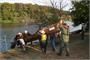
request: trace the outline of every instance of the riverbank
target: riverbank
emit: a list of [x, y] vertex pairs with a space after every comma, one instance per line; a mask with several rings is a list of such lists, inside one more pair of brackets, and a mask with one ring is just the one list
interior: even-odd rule
[[57, 38], [56, 43], [56, 49], [58, 50], [54, 51], [56, 52], [52, 51], [51, 43], [49, 39], [48, 41], [47, 50], [46, 55], [42, 55], [42, 51], [41, 51], [39, 43], [34, 43], [31, 45], [26, 45], [25, 48], [26, 46], [26, 51], [23, 51], [21, 47], [14, 49], [10, 50], [9, 49], [7, 53], [5, 52], [0, 53], [1, 55], [1, 59], [19, 59], [17, 60], [22, 59], [89, 59], [89, 33], [85, 33], [85, 39], [83, 40], [81, 40], [81, 35], [79, 34], [71, 34], [70, 37], [69, 47], [70, 51], [70, 57], [65, 56], [66, 54], [65, 48], [63, 51], [62, 56], [57, 56], [57, 54], [59, 51], [60, 46], [60, 42], [59, 37]]
[[19, 20], [21, 21], [17, 20], [1, 20], [1, 23], [34, 23], [38, 21], [39, 20], [30, 19], [32, 20]]

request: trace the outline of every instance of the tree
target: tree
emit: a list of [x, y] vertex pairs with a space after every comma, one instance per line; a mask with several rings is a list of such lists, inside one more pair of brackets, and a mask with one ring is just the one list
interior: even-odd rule
[[27, 11], [29, 17], [32, 18], [33, 11], [32, 6], [32, 5], [33, 4], [30, 3], [26, 4], [28, 10]]
[[[69, 5], [67, 1], [68, 0], [46, 0], [48, 1], [44, 0], [42, 1], [44, 2], [41, 2], [42, 3], [46, 5], [47, 7], [47, 5], [53, 8], [49, 9], [52, 11], [50, 11], [51, 13], [53, 18], [49, 18], [51, 19], [48, 19], [53, 21], [53, 23], [55, 23], [61, 19], [63, 9], [67, 6]], [[41, 0], [38, 0], [39, 2], [40, 3], [40, 1]], [[59, 16], [60, 19], [58, 19]]]
[[13, 14], [15, 10], [15, 6], [13, 4], [5, 2], [6, 3], [1, 3], [1, 10], [2, 20], [13, 20]]
[[72, 19], [74, 23], [74, 26], [76, 26], [82, 23], [83, 23], [88, 26], [85, 28], [88, 29], [89, 27], [89, 1], [82, 1], [76, 2], [78, 1], [72, 1], [73, 7], [71, 8], [72, 12], [71, 12], [73, 15]]
[[13, 20], [14, 23], [15, 21], [18, 22], [24, 22], [25, 21], [26, 22], [32, 19], [32, 20], [36, 20], [46, 24], [48, 24], [52, 23], [50, 24], [55, 23], [60, 20], [58, 19], [62, 17], [59, 16], [59, 14], [62, 14], [63, 18], [65, 18], [65, 21], [67, 17], [69, 13], [69, 12], [61, 10], [61, 12], [58, 10], [60, 9], [58, 9], [54, 7], [54, 8], [49, 6], [45, 6], [34, 4], [36, 5], [32, 5], [31, 3], [26, 4], [20, 3], [13, 3], [15, 4], [7, 3], [1, 3], [1, 16], [2, 20]]

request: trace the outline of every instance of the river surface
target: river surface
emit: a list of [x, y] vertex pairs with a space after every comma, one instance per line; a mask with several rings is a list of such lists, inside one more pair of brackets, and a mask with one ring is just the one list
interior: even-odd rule
[[[7, 49], [8, 50], [12, 49], [10, 48], [11, 44], [10, 42], [11, 42], [15, 41], [13, 40], [16, 34], [20, 32], [24, 32], [26, 30], [31, 34], [33, 34], [38, 30], [40, 25], [33, 24], [27, 23], [0, 23], [1, 26], [0, 31], [0, 52], [6, 51], [5, 42], [5, 35], [6, 35]], [[74, 27], [72, 25], [73, 23], [69, 21], [66, 21], [64, 22], [68, 24], [70, 28], [70, 32], [74, 32], [73, 31], [81, 29], [81, 25]], [[33, 44], [35, 42], [39, 42], [39, 40], [35, 40], [34, 42], [33, 40]], [[45, 28], [47, 27], [43, 27], [41, 28]], [[28, 44], [30, 44], [29, 42]]]

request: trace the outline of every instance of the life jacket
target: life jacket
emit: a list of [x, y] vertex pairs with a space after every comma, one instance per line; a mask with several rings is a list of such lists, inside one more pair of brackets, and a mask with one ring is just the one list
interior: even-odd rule
[[53, 34], [51, 34], [51, 37], [53, 37]]
[[[53, 38], [54, 34], [51, 34], [51, 38], [52, 36]], [[55, 34], [55, 36], [56, 37], [59, 35], [57, 34]]]
[[69, 26], [64, 25], [63, 27], [65, 28], [63, 32], [62, 30], [62, 34], [65, 35], [69, 35]]
[[42, 34], [41, 36], [41, 40], [44, 41], [46, 41], [47, 37], [46, 34]]
[[22, 32], [21, 34], [18, 36], [22, 36]]
[[64, 25], [63, 27], [67, 29], [69, 29], [69, 26]]
[[19, 39], [19, 34], [16, 34], [16, 39]]

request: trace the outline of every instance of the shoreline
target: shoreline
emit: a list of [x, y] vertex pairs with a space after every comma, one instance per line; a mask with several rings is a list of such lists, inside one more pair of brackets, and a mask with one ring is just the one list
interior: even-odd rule
[[[43, 23], [38, 21], [38, 20], [29, 20], [29, 21], [24, 21], [24, 22], [23, 21], [22, 22], [13, 22], [14, 21], [4, 20], [4, 21], [0, 21], [0, 23]], [[72, 21], [69, 21], [72, 22]], [[68, 20], [67, 20], [68, 21]], [[6, 22], [5, 22], [6, 21]]]
[[14, 22], [10, 21], [12, 22], [6, 21], [8, 22], [2, 21], [4, 22], [1, 21], [0, 23], [35, 23], [35, 21], [31, 21], [25, 22]]

